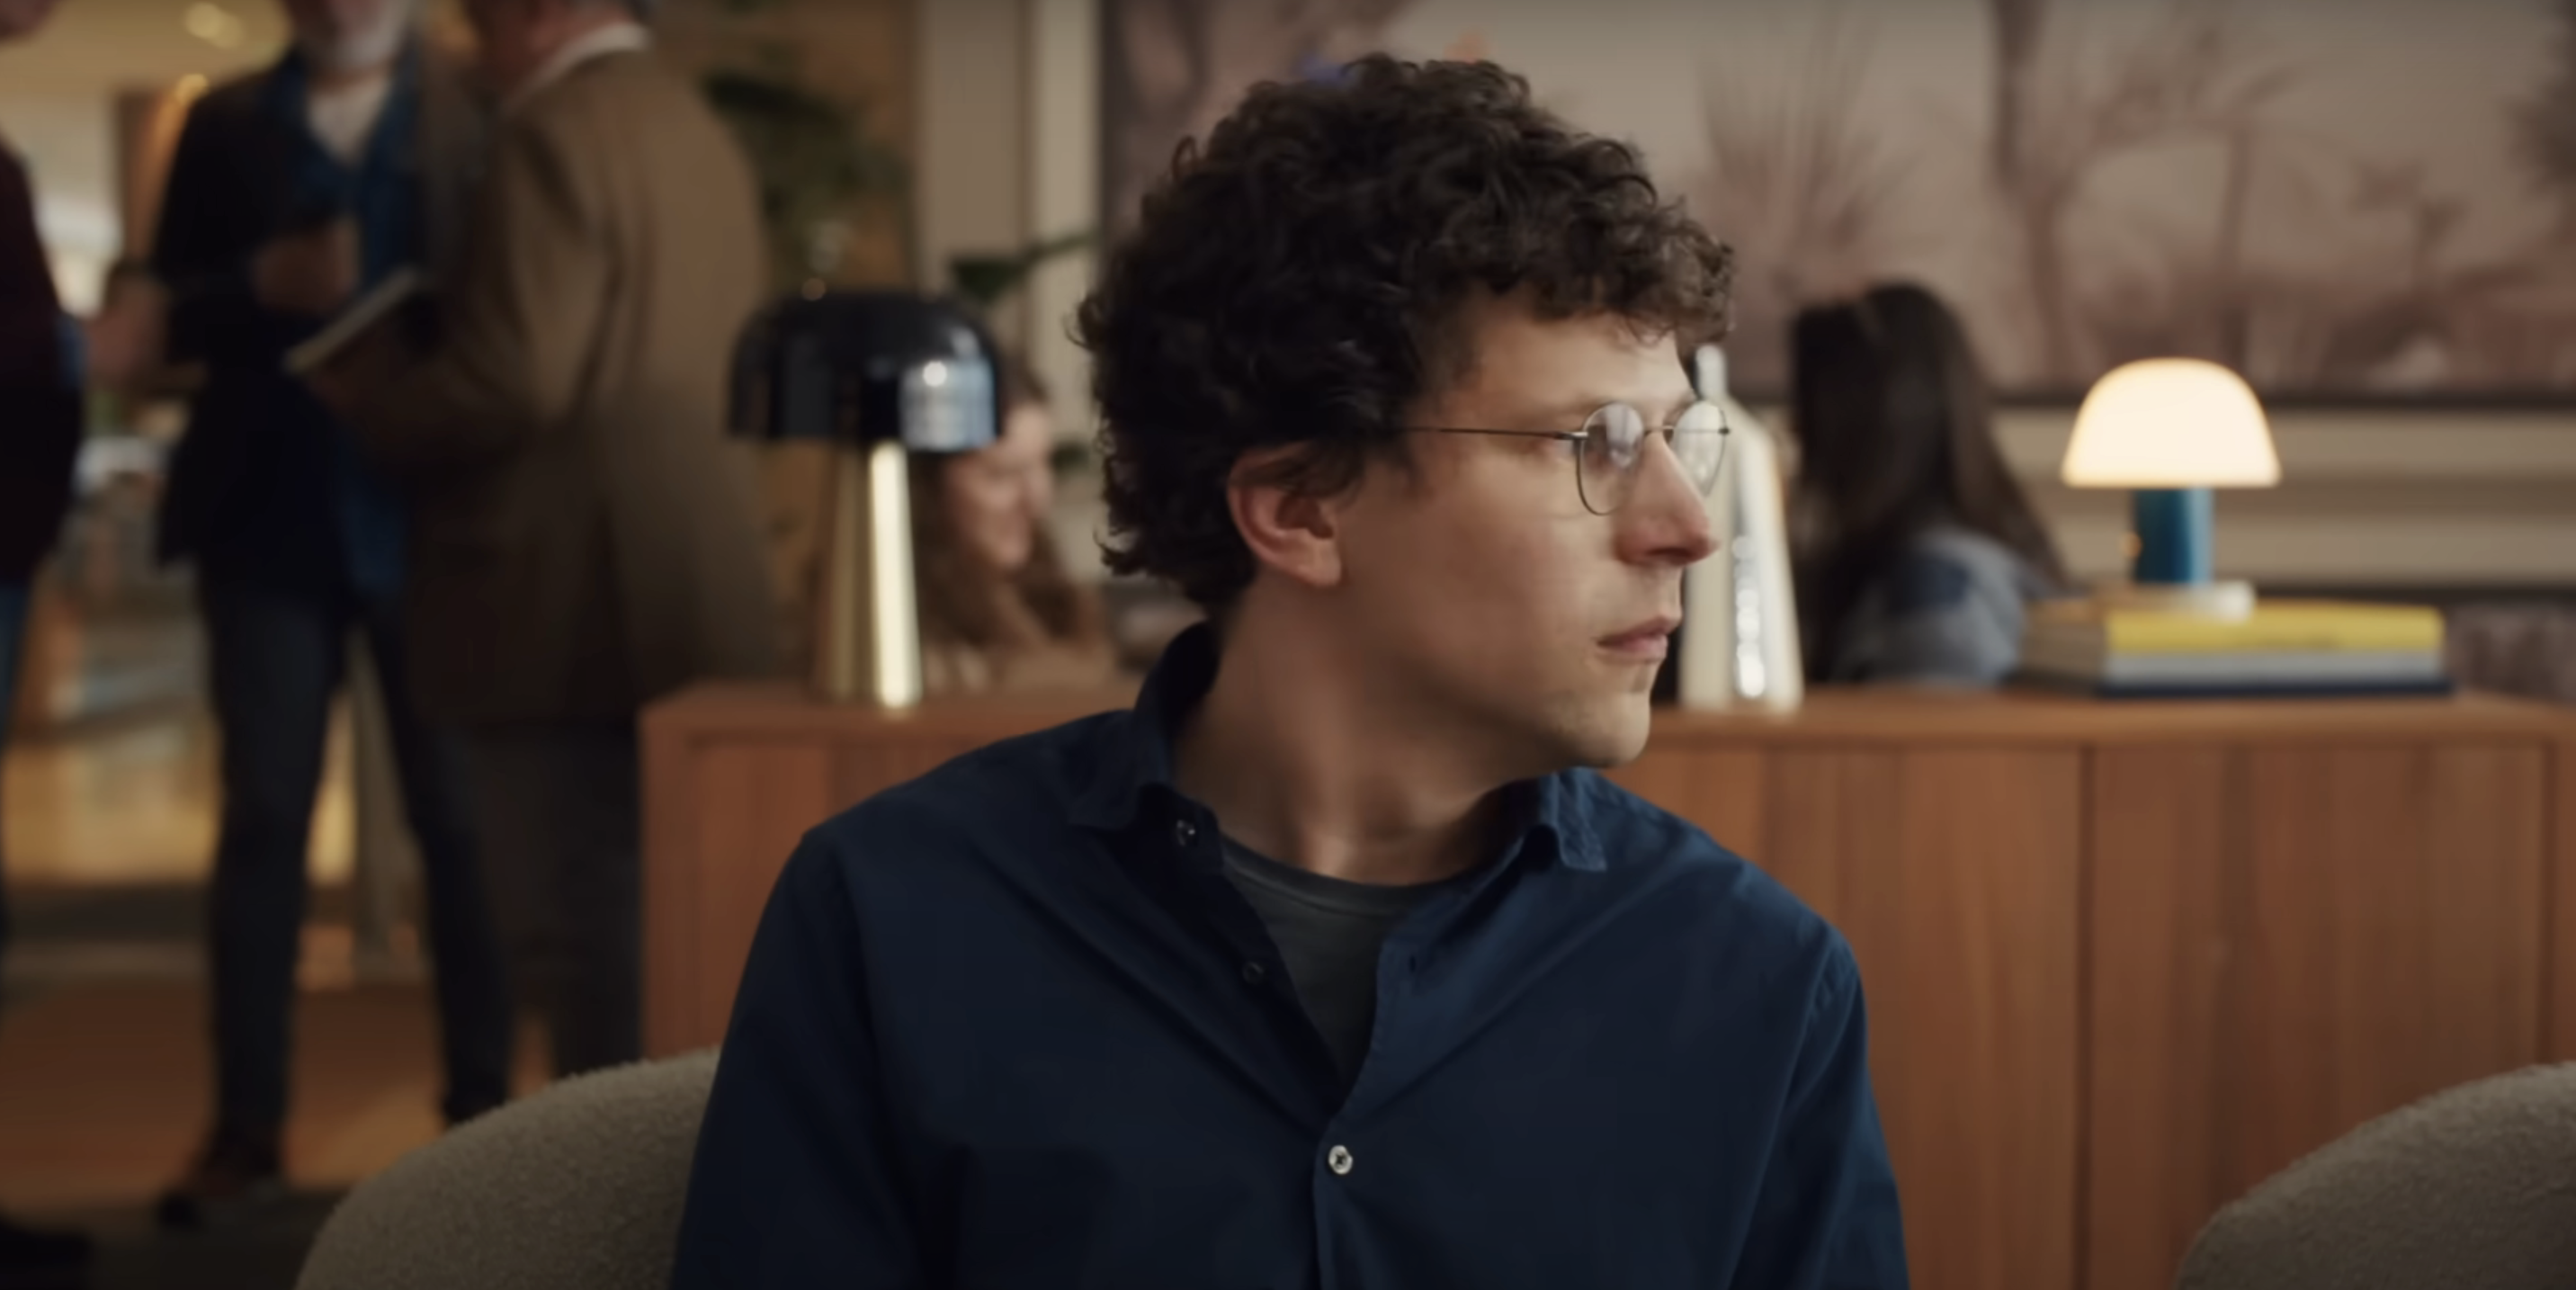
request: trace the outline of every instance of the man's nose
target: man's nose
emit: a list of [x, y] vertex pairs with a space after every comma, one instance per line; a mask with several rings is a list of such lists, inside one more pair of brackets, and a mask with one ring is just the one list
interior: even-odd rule
[[1626, 506], [1617, 513], [1619, 555], [1624, 561], [1636, 564], [1688, 566], [1714, 553], [1718, 545], [1704, 494], [1692, 484], [1670, 444], [1658, 437], [1651, 441]]

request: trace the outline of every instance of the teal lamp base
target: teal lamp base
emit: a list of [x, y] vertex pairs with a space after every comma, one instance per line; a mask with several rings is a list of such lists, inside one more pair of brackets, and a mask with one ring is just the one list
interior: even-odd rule
[[2140, 585], [2202, 585], [2212, 580], [2214, 498], [2209, 488], [2137, 489], [2132, 494], [2133, 521], [2136, 544], [2132, 565], [2132, 579]]
[[2250, 584], [2213, 578], [2214, 500], [2210, 488], [2174, 489], [2140, 489], [2133, 491], [2133, 548], [2130, 582], [2106, 590], [2104, 598], [2115, 605], [2224, 618], [2242, 618], [2252, 613], [2255, 597]]

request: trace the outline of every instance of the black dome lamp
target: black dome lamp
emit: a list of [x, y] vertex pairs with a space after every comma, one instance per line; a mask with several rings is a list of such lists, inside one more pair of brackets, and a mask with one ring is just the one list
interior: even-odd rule
[[960, 304], [901, 291], [809, 291], [771, 304], [747, 324], [734, 355], [730, 422], [733, 434], [766, 439], [821, 439], [833, 445], [828, 526], [816, 598], [813, 684], [828, 698], [898, 709], [918, 704], [923, 689], [915, 594], [908, 461], [912, 453], [955, 454], [984, 448], [1000, 436], [1001, 412], [993, 341], [971, 312]]

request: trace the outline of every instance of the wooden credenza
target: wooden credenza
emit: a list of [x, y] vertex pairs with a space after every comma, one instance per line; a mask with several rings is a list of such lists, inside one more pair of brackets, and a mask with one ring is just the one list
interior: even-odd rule
[[[2197, 1228], [2226, 1200], [2363, 1120], [2450, 1085], [2545, 1060], [2576, 1060], [2576, 712], [2493, 700], [2115, 705], [2044, 696], [1821, 693], [1795, 716], [1660, 713], [1648, 754], [1615, 777], [1771, 871], [1844, 931], [1856, 950], [1868, 995], [1875, 1084], [1902, 1189], [1915, 1282], [1928, 1290], [2162, 1290]], [[719, 1043], [758, 915], [776, 874], [804, 830], [865, 797], [981, 744], [1124, 703], [1125, 697], [969, 702], [896, 715], [815, 705], [792, 687], [695, 689], [645, 717], [647, 1038], [657, 1055]]]

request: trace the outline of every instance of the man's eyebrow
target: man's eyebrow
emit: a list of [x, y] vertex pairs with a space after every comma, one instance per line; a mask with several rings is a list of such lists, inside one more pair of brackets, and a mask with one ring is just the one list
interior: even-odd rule
[[1561, 431], [1579, 430], [1593, 414], [1606, 405], [1624, 402], [1636, 407], [1657, 427], [1669, 425], [1700, 398], [1695, 392], [1685, 388], [1663, 399], [1645, 399], [1604, 392], [1594, 392], [1531, 406], [1528, 410], [1500, 416], [1492, 424], [1497, 428]]
[[1616, 399], [1599, 396], [1581, 396], [1569, 398], [1541, 413], [1553, 423], [1562, 423], [1562, 427], [1569, 429], [1577, 428], [1602, 407]]
[[1701, 398], [1695, 392], [1686, 388], [1659, 401], [1652, 398], [1597, 397], [1584, 404], [1582, 411], [1575, 414], [1578, 418], [1587, 417], [1598, 408], [1613, 402], [1627, 402], [1644, 414], [1649, 423], [1660, 427], [1669, 425]]

